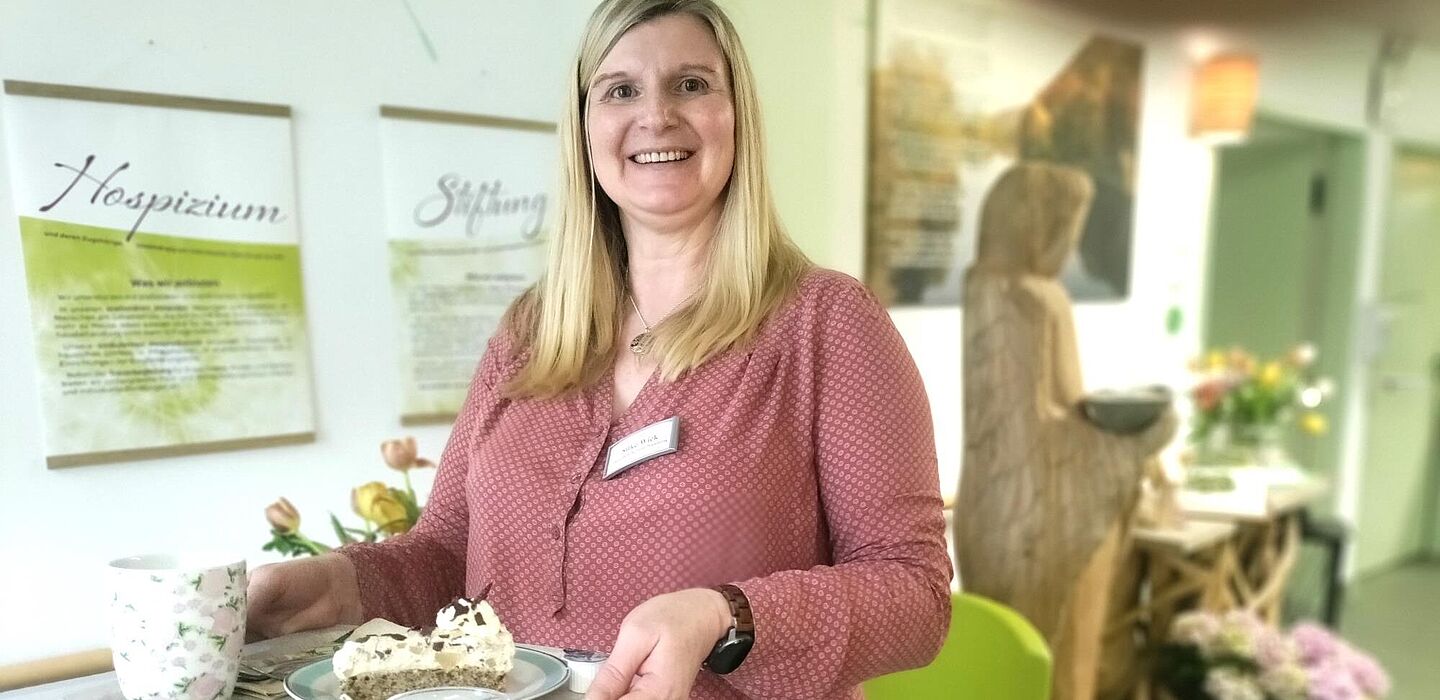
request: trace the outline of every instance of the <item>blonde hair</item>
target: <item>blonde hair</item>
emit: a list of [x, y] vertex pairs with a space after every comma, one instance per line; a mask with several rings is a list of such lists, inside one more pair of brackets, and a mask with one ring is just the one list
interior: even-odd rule
[[513, 306], [502, 326], [512, 329], [529, 359], [505, 389], [509, 396], [551, 397], [589, 385], [601, 377], [618, 352], [617, 333], [626, 286], [624, 278], [627, 255], [617, 206], [597, 185], [588, 155], [585, 115], [590, 82], [613, 45], [632, 27], [663, 16], [686, 13], [701, 20], [712, 30], [728, 67], [735, 114], [735, 151], [732, 172], [701, 286], [693, 298], [654, 328], [654, 347], [662, 379], [671, 381], [725, 349], [749, 341], [765, 319], [793, 292], [810, 263], [785, 233], [774, 208], [766, 170], [758, 96], [749, 63], [732, 23], [711, 0], [606, 0], [591, 15], [577, 52], [568, 92], [568, 103], [559, 125], [561, 171], [554, 234], [545, 271], [538, 283]]

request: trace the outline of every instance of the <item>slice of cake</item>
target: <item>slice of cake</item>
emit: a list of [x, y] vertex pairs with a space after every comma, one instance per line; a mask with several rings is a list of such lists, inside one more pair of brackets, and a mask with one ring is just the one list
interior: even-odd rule
[[514, 665], [515, 647], [511, 634], [501, 623], [487, 601], [459, 598], [437, 612], [435, 629], [429, 633], [377, 619], [358, 627], [336, 654], [333, 661], [334, 672], [341, 680], [341, 693], [353, 700], [384, 700], [404, 691], [435, 687], [479, 687], [503, 689], [505, 677]]

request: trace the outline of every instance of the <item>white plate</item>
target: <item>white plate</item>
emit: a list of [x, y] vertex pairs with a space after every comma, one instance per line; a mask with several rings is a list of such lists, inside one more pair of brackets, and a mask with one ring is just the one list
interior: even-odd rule
[[[528, 700], [539, 698], [564, 685], [568, 677], [568, 669], [563, 660], [546, 652], [523, 645], [517, 645], [514, 665], [507, 677], [503, 690], [510, 700]], [[299, 700], [340, 700], [340, 680], [333, 672], [332, 660], [327, 658], [297, 669], [285, 679], [284, 688], [290, 696]]]

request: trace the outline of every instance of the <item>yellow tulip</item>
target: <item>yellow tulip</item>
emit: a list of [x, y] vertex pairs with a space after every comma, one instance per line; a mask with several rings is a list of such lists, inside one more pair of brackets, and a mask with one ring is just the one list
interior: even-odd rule
[[297, 509], [285, 498], [281, 497], [280, 499], [266, 508], [265, 512], [267, 520], [275, 531], [282, 533], [293, 533], [298, 532], [300, 524], [300, 516]]
[[1312, 435], [1322, 435], [1328, 432], [1328, 421], [1324, 415], [1316, 412], [1307, 412], [1300, 418], [1300, 427], [1306, 432]]
[[1283, 377], [1284, 370], [1280, 363], [1274, 361], [1270, 361], [1265, 364], [1259, 376], [1259, 382], [1263, 388], [1273, 388], [1277, 386]]
[[409, 526], [404, 505], [394, 497], [388, 486], [381, 482], [376, 481], [364, 484], [352, 490], [352, 507], [356, 513], [388, 534], [396, 534], [408, 530]]
[[1208, 369], [1213, 372], [1223, 370], [1226, 366], [1226, 355], [1219, 350], [1213, 350], [1208, 353], [1207, 360]]

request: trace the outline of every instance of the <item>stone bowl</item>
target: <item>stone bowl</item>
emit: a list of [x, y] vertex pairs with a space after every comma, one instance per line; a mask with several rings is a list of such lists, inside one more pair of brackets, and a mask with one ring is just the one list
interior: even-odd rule
[[1119, 434], [1132, 434], [1140, 432], [1151, 426], [1173, 402], [1173, 394], [1167, 387], [1157, 385], [1121, 390], [1101, 390], [1086, 396], [1081, 400], [1082, 412], [1091, 423], [1108, 432]]

